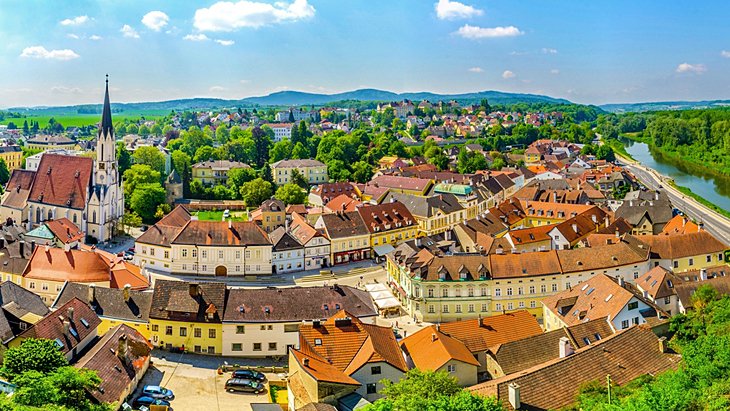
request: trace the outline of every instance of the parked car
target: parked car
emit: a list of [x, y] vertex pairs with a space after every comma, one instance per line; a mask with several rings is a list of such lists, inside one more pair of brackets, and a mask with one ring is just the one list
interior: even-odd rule
[[170, 390], [166, 388], [159, 386], [148, 385], [144, 387], [142, 392], [145, 396], [149, 396], [155, 398], [161, 399], [170, 400], [174, 399], [174, 393]]
[[137, 398], [134, 403], [136, 407], [144, 406], [149, 408], [152, 405], [159, 405], [170, 406], [170, 402], [166, 400], [158, 398], [154, 398], [148, 395], [144, 395]]
[[232, 378], [246, 379], [258, 381], [265, 381], [266, 377], [263, 373], [251, 370], [236, 370], [232, 372]]
[[232, 378], [227, 380], [225, 386], [226, 391], [231, 392], [237, 391], [255, 393], [257, 394], [263, 392], [265, 389], [264, 385], [261, 382], [248, 379]]

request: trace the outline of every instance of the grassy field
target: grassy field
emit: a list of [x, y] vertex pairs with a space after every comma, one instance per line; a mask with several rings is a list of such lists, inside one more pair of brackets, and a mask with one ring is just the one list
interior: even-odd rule
[[[59, 113], [56, 114], [29, 115], [25, 117], [15, 118], [7, 118], [0, 122], [0, 124], [6, 125], [10, 122], [15, 123], [20, 129], [26, 119], [29, 123], [36, 120], [41, 128], [47, 125], [50, 118], [54, 118], [65, 127], [73, 126], [77, 127], [82, 126], [98, 124], [101, 118], [101, 114], [69, 114]], [[127, 120], [137, 120], [143, 117], [148, 120], [154, 120], [165, 116], [169, 112], [162, 110], [154, 110], [152, 111], [127, 111], [113, 114], [113, 118], [115, 122]]]
[[[193, 214], [197, 215], [199, 220], [204, 221], [223, 221], [223, 211], [200, 211]], [[247, 214], [242, 211], [234, 211], [230, 213], [231, 215], [230, 220], [240, 222], [247, 221]]]

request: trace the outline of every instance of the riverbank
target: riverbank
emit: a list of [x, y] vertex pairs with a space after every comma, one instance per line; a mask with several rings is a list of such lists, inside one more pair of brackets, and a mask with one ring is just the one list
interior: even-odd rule
[[695, 200], [714, 211], [726, 217], [730, 218], [730, 212], [718, 206], [707, 200], [701, 196], [696, 194], [689, 188], [678, 185], [673, 181], [669, 179], [669, 184], [676, 189], [685, 195], [691, 197]]

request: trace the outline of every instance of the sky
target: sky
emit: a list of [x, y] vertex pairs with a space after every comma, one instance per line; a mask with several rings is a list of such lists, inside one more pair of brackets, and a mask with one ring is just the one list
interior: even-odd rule
[[238, 1], [122, 0], [2, 0], [0, 7], [0, 107], [65, 105], [101, 102], [105, 74], [109, 74], [112, 101], [120, 102], [157, 101], [195, 97], [241, 98], [285, 90], [332, 93], [370, 87], [397, 92], [430, 91], [444, 94], [489, 90], [542, 94], [588, 104], [681, 100], [730, 99], [730, 1], [679, 2], [650, 0], [570, 1], [526, 0], [506, 2], [475, 0], [246, 0]]

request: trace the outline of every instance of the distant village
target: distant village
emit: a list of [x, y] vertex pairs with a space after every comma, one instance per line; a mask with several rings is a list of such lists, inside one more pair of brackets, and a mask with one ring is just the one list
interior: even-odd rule
[[[611, 375], [617, 385], [679, 367], [680, 356], [667, 347], [670, 317], [694, 310], [693, 292], [706, 283], [722, 294], [730, 292], [728, 246], [672, 203], [665, 190], [650, 190], [602, 148], [599, 137], [586, 132], [583, 143], [534, 135], [518, 141], [504, 129], [554, 130], [569, 119], [562, 111], [509, 112], [451, 102], [407, 101], [380, 103], [371, 111], [340, 107], [239, 110], [170, 114], [165, 125], [153, 120], [114, 124], [108, 91], [94, 139], [82, 138], [79, 128], [66, 128], [61, 134], [27, 133], [21, 128], [0, 127], [0, 155], [10, 174], [0, 201], [1, 241], [0, 327], [3, 353], [31, 338], [51, 339], [72, 365], [97, 371], [102, 383], [90, 396], [119, 410], [135, 399], [156, 352], [236, 359], [238, 365], [268, 359], [276, 364], [267, 373], [269, 387], [276, 383], [286, 395], [282, 410], [352, 410], [382, 398], [383, 379], [397, 381], [411, 369], [445, 371], [472, 393], [498, 398], [505, 410], [557, 409], [571, 405], [581, 385]], [[250, 130], [255, 145], [259, 129], [272, 146], [311, 133], [311, 139], [353, 135], [363, 128], [384, 133], [399, 145], [370, 163], [364, 180], [331, 178], [352, 165], [323, 160], [310, 152], [259, 165], [236, 158], [200, 158], [182, 172], [170, 144], [191, 127]], [[162, 200], [151, 209], [156, 218], [129, 225], [132, 206], [126, 185], [137, 184], [134, 194], [146, 188], [120, 169], [120, 149], [132, 155], [141, 148], [159, 153]], [[253, 176], [227, 198], [194, 198], [192, 187], [231, 189], [244, 172]], [[240, 191], [255, 175], [268, 183], [271, 192], [255, 204]], [[485, 146], [480, 140], [505, 136], [505, 147]], [[274, 189], [292, 185], [296, 195], [282, 199]], [[211, 148], [231, 148], [217, 138]], [[435, 149], [432, 153], [418, 152], [420, 145]]]

